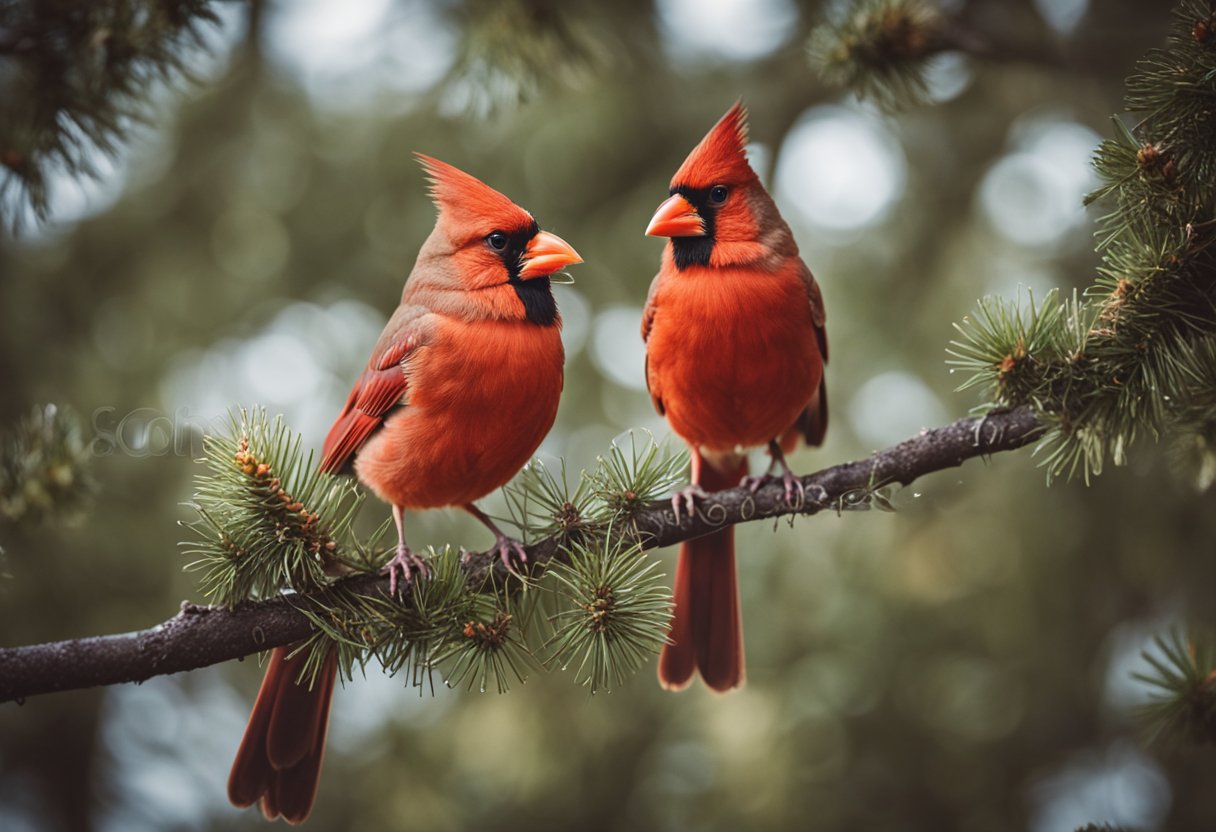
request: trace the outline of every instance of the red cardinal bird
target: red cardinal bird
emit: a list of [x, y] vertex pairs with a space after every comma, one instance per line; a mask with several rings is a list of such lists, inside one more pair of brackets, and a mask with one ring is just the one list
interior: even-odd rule
[[[774, 466], [781, 468], [787, 502], [802, 498], [800, 482], [785, 464], [783, 451], [792, 450], [800, 433], [812, 446], [821, 444], [828, 420], [823, 368], [828, 354], [821, 293], [787, 226], [744, 155], [747, 138], [746, 110], [737, 102], [693, 150], [670, 182], [670, 197], [658, 208], [645, 234], [670, 237], [644, 311], [642, 335], [647, 344], [646, 377], [653, 404], [692, 449], [692, 485], [672, 497], [678, 522], [682, 504], [691, 516], [698, 497], [745, 482], [755, 491], [772, 477], [749, 478], [743, 449], [768, 444]], [[683, 689], [698, 670], [708, 687], [722, 692], [743, 684], [744, 654], [731, 526], [682, 545], [675, 578], [675, 608], [670, 640], [661, 653], [658, 672], [661, 684], [667, 689]]]
[[[424, 561], [406, 546], [402, 524], [403, 509], [462, 506], [493, 532], [501, 559], [526, 558], [521, 544], [508, 538], [473, 502], [505, 484], [526, 463], [554, 422], [563, 382], [561, 323], [548, 276], [582, 259], [561, 238], [540, 230], [533, 216], [481, 181], [440, 161], [418, 155], [432, 183], [431, 194], [440, 212], [434, 229], [422, 247], [397, 307], [374, 348], [371, 358], [326, 439], [320, 468], [331, 474], [353, 469], [362, 482], [392, 506], [399, 539], [396, 555], [387, 567], [393, 594], [399, 582], [429, 571]], [[332, 654], [312, 689], [294, 684], [299, 664], [287, 658], [288, 647], [274, 650], [229, 780], [229, 800], [242, 808], [260, 800], [264, 816], [299, 823], [308, 817], [317, 789], [337, 664]]]

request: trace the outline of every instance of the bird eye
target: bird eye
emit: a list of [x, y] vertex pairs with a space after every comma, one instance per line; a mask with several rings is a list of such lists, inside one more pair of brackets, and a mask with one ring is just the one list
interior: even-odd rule
[[494, 231], [485, 238], [489, 246], [494, 249], [500, 251], [506, 247], [508, 239], [506, 234], [500, 231]]
[[728, 188], [723, 185], [716, 185], [710, 189], [710, 204], [716, 206], [720, 206], [725, 203], [728, 195]]

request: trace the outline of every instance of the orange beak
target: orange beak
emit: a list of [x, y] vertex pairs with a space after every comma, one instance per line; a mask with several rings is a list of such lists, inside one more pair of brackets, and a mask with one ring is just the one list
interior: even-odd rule
[[688, 237], [705, 236], [706, 233], [703, 220], [691, 203], [680, 194], [675, 194], [662, 203], [655, 213], [646, 229], [645, 234], [649, 236], [676, 237]]
[[539, 231], [528, 244], [521, 260], [520, 279], [527, 279], [547, 276], [567, 266], [582, 263], [582, 259], [572, 247], [558, 236], [544, 231]]

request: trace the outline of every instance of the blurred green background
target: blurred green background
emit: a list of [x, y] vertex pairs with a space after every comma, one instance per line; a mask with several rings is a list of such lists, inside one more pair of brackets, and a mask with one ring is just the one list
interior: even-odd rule
[[[411, 151], [424, 151], [470, 171], [511, 196], [583, 254], [574, 286], [555, 288], [565, 320], [568, 381], [558, 423], [541, 452], [581, 469], [629, 427], [668, 433], [644, 393], [638, 319], [662, 244], [640, 233], [685, 153], [739, 95], [751, 106], [754, 157], [822, 286], [828, 311], [832, 421], [827, 446], [792, 457], [800, 472], [856, 457], [967, 413], [975, 398], [954, 392], [942, 350], [979, 295], [1087, 286], [1097, 262], [1081, 197], [1094, 183], [1087, 160], [1121, 104], [1125, 74], [1166, 33], [1167, 5], [1121, 0], [956, 0], [944, 4], [980, 31], [1040, 58], [992, 64], [946, 54], [932, 71], [933, 105], [892, 118], [822, 85], [805, 63], [804, 41], [824, 9], [794, 0], [541, 3], [528, 15], [513, 3], [308, 0], [222, 7], [208, 48], [190, 59], [198, 84], [149, 89], [154, 115], [98, 183], [57, 182], [51, 223], [0, 240], [0, 424], [10, 424], [38, 401], [72, 405], [104, 441], [93, 467], [101, 490], [79, 523], [4, 530], [10, 580], [0, 582], [0, 645], [146, 628], [197, 596], [177, 548], [202, 431], [233, 405], [263, 403], [318, 446], [388, 314], [434, 215]], [[1212, 616], [1214, 505], [1175, 476], [1158, 448], [1145, 442], [1127, 467], [1049, 489], [1029, 450], [929, 477], [895, 496], [896, 510], [738, 529], [749, 682], [730, 696], [660, 692], [650, 666], [613, 693], [590, 696], [562, 673], [536, 674], [506, 695], [414, 690], [376, 673], [337, 692], [320, 797], [309, 824], [313, 829], [545, 829], [1070, 830], [1092, 821], [1174, 831], [1216, 829], [1216, 763], [1207, 749], [1146, 746], [1130, 712], [1147, 694], [1130, 678], [1152, 636], [1186, 616]], [[259, 816], [229, 807], [223, 787], [260, 675], [252, 660], [129, 686], [42, 697], [0, 708], [0, 830], [260, 829]], [[486, 547], [488, 533], [454, 511], [410, 516], [411, 542]], [[364, 521], [378, 524], [386, 509], [370, 500]]]

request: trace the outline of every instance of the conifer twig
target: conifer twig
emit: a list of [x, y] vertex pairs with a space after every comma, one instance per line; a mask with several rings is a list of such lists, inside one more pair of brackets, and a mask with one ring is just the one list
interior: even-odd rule
[[1026, 309], [1019, 302], [997, 298], [981, 299], [977, 312], [959, 327], [961, 338], [950, 345], [955, 367], [971, 374], [964, 386], [982, 386], [989, 401], [1007, 406], [1033, 405], [1050, 432], [1042, 441], [1048, 477], [1099, 474], [1106, 460], [1122, 465], [1134, 441], [1143, 436], [1170, 438], [1188, 459], [1188, 478], [1201, 488], [1212, 483], [1216, 429], [1208, 404], [1216, 371], [1216, 147], [1216, 113], [1210, 104], [1216, 95], [1216, 9], [1206, 0], [1182, 0], [1173, 14], [1173, 24], [1165, 47], [1149, 51], [1128, 79], [1127, 110], [1139, 119], [1133, 124], [1113, 118], [1114, 136], [1100, 144], [1093, 161], [1102, 185], [1086, 199], [1110, 207], [1095, 230], [1102, 261], [1098, 276], [1084, 294], [1066, 298], [1055, 292]]
[[[305, 610], [314, 602], [306, 593], [223, 608], [184, 604], [179, 615], [151, 629], [132, 633], [0, 649], [0, 702], [19, 701], [31, 695], [129, 682], [208, 666], [307, 638], [313, 629]], [[947, 426], [922, 431], [919, 435], [860, 460], [829, 467], [802, 478], [808, 499], [796, 506], [786, 505], [780, 485], [769, 485], [752, 494], [742, 487], [717, 492], [699, 504], [696, 516], [676, 524], [668, 501], [657, 501], [638, 507], [630, 517], [647, 549], [675, 544], [704, 534], [722, 526], [781, 516], [859, 509], [882, 499], [877, 489], [890, 485], [907, 485], [924, 475], [963, 464], [965, 460], [1024, 447], [1042, 434], [1042, 425], [1028, 407], [961, 419]], [[470, 586], [491, 588], [515, 581], [493, 552], [468, 556], [463, 565]], [[559, 537], [548, 537], [527, 547], [532, 577], [566, 556]], [[361, 593], [387, 596], [387, 578], [360, 576], [346, 581], [346, 588]]]
[[893, 112], [915, 104], [927, 103], [930, 97], [928, 74], [932, 61], [945, 53], [956, 52], [991, 63], [1023, 63], [1057, 70], [1067, 67], [1060, 52], [1039, 45], [1019, 43], [977, 30], [965, 18], [965, 11], [953, 15], [924, 0], [853, 0], [849, 4], [831, 9], [806, 42], [808, 58], [825, 80]]
[[135, 125], [148, 119], [147, 96], [152, 85], [189, 75], [189, 61], [195, 51], [207, 48], [207, 33], [221, 23], [213, 0], [98, 0], [88, 3], [49, 3], [32, 0], [10, 0], [0, 5], [0, 51], [4, 72], [0, 74], [0, 226], [20, 230], [26, 204], [39, 222], [46, 219], [50, 211], [48, 183], [54, 173], [63, 172], [76, 177], [93, 177], [98, 171], [96, 155], [114, 156]]

